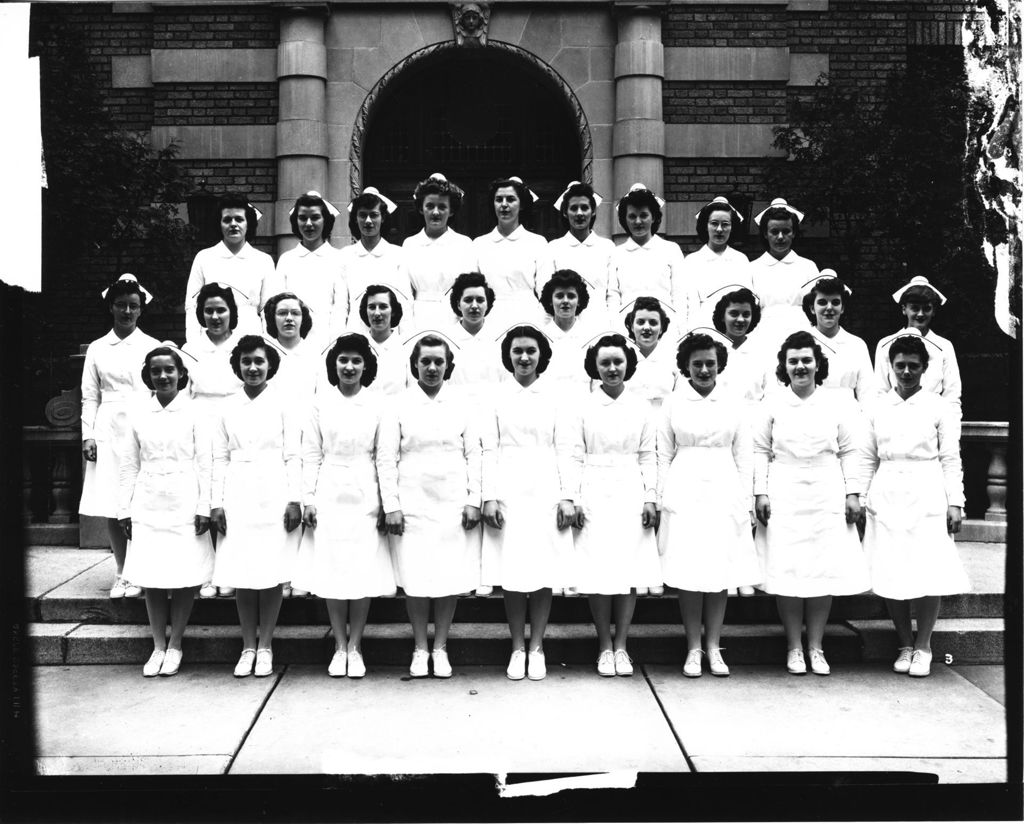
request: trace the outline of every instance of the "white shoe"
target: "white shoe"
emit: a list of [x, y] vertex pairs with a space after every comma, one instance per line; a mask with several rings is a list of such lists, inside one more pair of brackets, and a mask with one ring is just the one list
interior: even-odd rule
[[619, 676], [632, 676], [634, 672], [631, 659], [628, 655], [625, 650], [616, 650], [613, 655], [615, 674]]
[[410, 666], [410, 675], [414, 678], [421, 678], [429, 675], [429, 654], [427, 650], [423, 649], [415, 649], [412, 658]]
[[255, 677], [266, 677], [272, 675], [273, 671], [273, 657], [272, 650], [268, 648], [259, 648], [256, 652], [256, 661], [254, 671]]
[[512, 652], [506, 672], [508, 678], [515, 681], [522, 680], [526, 675], [526, 670], [527, 658], [525, 650], [517, 649]]
[[352, 650], [347, 653], [347, 674], [349, 678], [361, 678], [365, 676], [366, 672], [366, 668], [360, 651], [356, 650]]
[[563, 597], [571, 598], [572, 597], [578, 597], [580, 592], [574, 587], [568, 587], [563, 590]]
[[160, 674], [160, 671], [166, 654], [164, 650], [154, 650], [144, 666], [143, 671], [144, 677], [154, 677]]
[[530, 680], [543, 680], [547, 675], [545, 654], [542, 650], [531, 650], [528, 654], [528, 676]]
[[599, 675], [608, 677], [615, 675], [615, 660], [613, 650], [603, 650], [600, 654], [597, 663], [597, 670]]
[[200, 598], [205, 599], [216, 597], [217, 593], [217, 588], [212, 583], [208, 582], [200, 586], [199, 595]]
[[636, 587], [635, 592], [636, 596], [646, 596], [649, 590], [645, 587]]
[[126, 580], [122, 579], [122, 581], [124, 588], [124, 598], [139, 598], [143, 593], [143, 589], [137, 585], [133, 584]]
[[293, 591], [290, 583], [282, 584], [282, 599], [289, 599], [292, 597]]
[[702, 674], [702, 650], [698, 648], [689, 650], [686, 657], [683, 667], [683, 672], [684, 676], [692, 678], [700, 677]]
[[235, 593], [235, 588], [231, 587], [218, 587], [217, 590], [219, 597], [233, 597]]
[[806, 674], [807, 668], [802, 648], [795, 648], [788, 651], [787, 656], [787, 670], [792, 674]]
[[898, 656], [893, 665], [894, 672], [901, 674], [906, 674], [910, 671], [912, 660], [913, 647], [908, 646], [898, 648]]
[[336, 678], [345, 676], [347, 672], [347, 654], [345, 650], [339, 650], [335, 651], [328, 668], [328, 673], [330, 677]]
[[911, 663], [909, 670], [909, 675], [913, 677], [926, 677], [930, 675], [930, 667], [933, 657], [931, 651], [915, 650], [913, 651]]
[[478, 597], [486, 597], [492, 594], [493, 590], [493, 587], [488, 585], [482, 585], [477, 587], [474, 594]]
[[830, 668], [824, 655], [822, 650], [811, 648], [809, 650], [811, 667], [811, 671], [817, 675], [826, 676], [830, 674]]
[[309, 595], [309, 591], [292, 587], [292, 598], [304, 598]]
[[234, 678], [246, 677], [252, 674], [256, 655], [256, 650], [252, 648], [245, 648], [242, 652], [234, 670]]
[[182, 651], [168, 648], [166, 651], [162, 664], [159, 671], [159, 676], [173, 676], [177, 674], [179, 669], [182, 658]]
[[649, 595], [654, 596], [662, 596], [664, 593], [664, 586], [655, 586], [649, 588], [648, 591]]
[[738, 587], [738, 595], [741, 597], [752, 597], [756, 594], [755, 591], [755, 587], [747, 585]]
[[452, 676], [452, 670], [446, 649], [442, 649], [434, 648], [431, 655], [434, 677], [443, 678], [448, 678]]
[[121, 599], [125, 597], [126, 584], [121, 576], [116, 576], [114, 583], [111, 588], [109, 594], [109, 598], [114, 599]]
[[721, 654], [721, 648], [711, 648], [707, 650], [707, 655], [709, 662], [709, 667], [712, 675], [720, 677], [726, 677], [730, 675], [730, 671]]

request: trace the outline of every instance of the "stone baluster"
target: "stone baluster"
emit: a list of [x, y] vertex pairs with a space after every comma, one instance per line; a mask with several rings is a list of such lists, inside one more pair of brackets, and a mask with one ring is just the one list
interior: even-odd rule
[[994, 521], [1005, 522], [1007, 517], [1006, 503], [1007, 497], [1007, 475], [1006, 442], [993, 440], [985, 442], [989, 458], [987, 469], [986, 488], [989, 503], [984, 516], [986, 521]]

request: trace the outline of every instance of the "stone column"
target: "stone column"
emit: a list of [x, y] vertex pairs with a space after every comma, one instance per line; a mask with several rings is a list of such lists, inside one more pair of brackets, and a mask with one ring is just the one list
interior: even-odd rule
[[274, 226], [280, 252], [292, 247], [297, 241], [291, 234], [288, 212], [297, 196], [309, 190], [316, 190], [326, 195], [328, 179], [327, 174], [326, 79], [325, 8], [297, 6], [281, 9], [280, 38], [277, 53], [277, 72], [279, 84], [279, 114], [276, 128], [277, 180], [277, 199], [275, 205]]
[[[664, 54], [661, 36], [661, 3], [617, 2], [616, 7], [618, 18], [618, 39], [615, 52], [615, 119], [613, 127], [613, 160], [614, 198], [618, 200], [634, 182], [642, 182], [658, 194], [664, 197], [664, 127], [662, 103], [662, 86], [664, 78]], [[622, 234], [616, 221], [616, 234]]]

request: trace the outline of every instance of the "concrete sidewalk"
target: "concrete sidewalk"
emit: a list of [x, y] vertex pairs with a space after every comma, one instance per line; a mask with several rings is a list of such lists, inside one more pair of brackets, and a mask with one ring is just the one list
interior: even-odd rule
[[919, 680], [893, 674], [888, 665], [837, 665], [829, 678], [789, 676], [781, 665], [736, 665], [729, 679], [684, 679], [678, 666], [646, 665], [632, 678], [599, 678], [591, 667], [555, 665], [544, 682], [509, 682], [500, 666], [456, 666], [452, 680], [410, 679], [404, 668], [373, 666], [362, 681], [326, 677], [326, 666], [278, 665], [272, 678], [233, 679], [229, 666], [189, 663], [187, 657], [178, 677], [143, 679], [140, 665], [54, 666], [34, 667], [39, 773], [47, 775], [122, 774], [430, 774], [467, 772], [594, 773], [616, 772], [909, 771], [936, 774], [940, 783], [993, 783], [1006, 781], [1006, 742], [1002, 666], [950, 667], [935, 663], [932, 677]]

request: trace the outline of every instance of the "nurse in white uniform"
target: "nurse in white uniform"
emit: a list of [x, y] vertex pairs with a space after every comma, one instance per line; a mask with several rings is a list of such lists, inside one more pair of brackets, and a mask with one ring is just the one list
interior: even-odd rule
[[643, 295], [655, 297], [665, 306], [672, 307], [672, 319], [681, 328], [689, 328], [688, 316], [691, 309], [696, 310], [698, 304], [696, 291], [686, 279], [683, 254], [677, 244], [663, 239], [656, 234], [662, 223], [664, 200], [637, 182], [617, 204], [618, 223], [629, 235], [626, 241], [614, 249], [611, 258], [610, 289], [620, 296], [620, 308]]
[[[313, 324], [310, 341], [319, 353], [345, 325], [345, 293], [341, 283], [342, 262], [339, 249], [328, 243], [340, 211], [315, 191], [310, 191], [298, 197], [288, 215], [292, 232], [301, 241], [298, 245], [281, 254], [273, 277], [266, 290], [267, 296], [289, 291], [298, 296], [309, 309]], [[339, 295], [343, 298], [340, 311], [336, 311], [335, 298]]]
[[550, 341], [552, 352], [551, 361], [545, 373], [545, 381], [553, 391], [564, 397], [566, 403], [577, 403], [581, 394], [589, 394], [591, 381], [582, 368], [585, 351], [585, 345], [602, 326], [592, 322], [589, 311], [592, 305], [589, 288], [584, 280], [577, 272], [567, 269], [560, 269], [554, 273], [544, 286], [541, 293], [541, 303], [548, 317], [541, 328]]
[[456, 387], [471, 401], [478, 400], [486, 403], [495, 388], [510, 378], [501, 365], [499, 341], [495, 337], [501, 330], [493, 325], [492, 317], [495, 304], [495, 295], [484, 276], [476, 271], [458, 275], [448, 296], [450, 311], [454, 313], [455, 322], [448, 321], [441, 329], [459, 348], [459, 362], [449, 381], [449, 386]]
[[394, 395], [404, 390], [409, 382], [408, 359], [396, 330], [403, 318], [402, 302], [398, 296], [396, 287], [386, 284], [370, 284], [360, 300], [357, 309], [357, 315], [367, 333], [377, 361], [377, 376], [370, 388], [374, 394]]
[[106, 335], [90, 343], [86, 351], [82, 379], [82, 453], [85, 460], [80, 514], [105, 518], [116, 567], [115, 577], [110, 593], [110, 598], [139, 597], [142, 589], [122, 576], [128, 543], [118, 522], [119, 469], [127, 427], [127, 406], [132, 399], [150, 393], [143, 381], [141, 370], [146, 353], [158, 345], [159, 341], [138, 329], [137, 323], [143, 307], [151, 297], [133, 275], [125, 273], [101, 294], [106, 307], [113, 319], [113, 327]]
[[[445, 385], [457, 363], [450, 343], [432, 332], [415, 339], [409, 363], [417, 382], [391, 401], [383, 419], [378, 444], [378, 468], [385, 523], [391, 538], [397, 583], [403, 588], [414, 639], [414, 650], [410, 670], [411, 677], [426, 677], [432, 664], [434, 677], [450, 678], [452, 670], [446, 646], [459, 594], [470, 592], [479, 584], [481, 480], [480, 445], [476, 410], [456, 388]], [[434, 608], [434, 644], [428, 655], [428, 624], [432, 604]]]
[[193, 262], [185, 290], [185, 307], [186, 341], [192, 343], [202, 336], [202, 327], [195, 316], [196, 303], [199, 292], [205, 284], [217, 282], [235, 289], [238, 306], [238, 334], [260, 334], [262, 330], [260, 312], [268, 294], [267, 289], [274, 276], [274, 263], [271, 256], [254, 248], [250, 243], [255, 237], [261, 214], [244, 195], [229, 193], [219, 199], [217, 212], [222, 241], [214, 246], [198, 252]]
[[884, 394], [896, 385], [887, 349], [896, 338], [907, 332], [918, 333], [929, 343], [930, 364], [922, 379], [922, 388], [941, 396], [956, 407], [957, 415], [961, 414], [962, 383], [955, 350], [951, 341], [934, 332], [931, 328], [939, 307], [945, 305], [947, 298], [923, 276], [916, 276], [893, 294], [893, 300], [899, 304], [900, 310], [906, 321], [906, 328], [895, 334], [882, 338], [877, 345], [875, 353], [875, 372], [879, 385], [879, 392]]
[[670, 338], [665, 337], [673, 322], [658, 299], [648, 296], [641, 296], [623, 309], [625, 327], [629, 338], [635, 343], [639, 354], [636, 372], [630, 382], [630, 391], [646, 399], [654, 410], [659, 408], [665, 399], [675, 388], [678, 375], [675, 349]]
[[403, 242], [402, 282], [409, 281], [414, 299], [413, 314], [417, 328], [439, 328], [450, 322], [447, 295], [458, 275], [476, 269], [476, 261], [471, 239], [449, 227], [449, 221], [460, 210], [464, 192], [442, 174], [436, 173], [417, 184], [413, 196], [416, 211], [423, 218], [424, 228]]
[[589, 184], [573, 180], [554, 202], [553, 208], [560, 213], [568, 226], [566, 234], [549, 242], [548, 247], [554, 271], [569, 270], [577, 272], [585, 281], [592, 300], [588, 319], [595, 323], [595, 329], [607, 326], [619, 308], [619, 295], [610, 290], [609, 276], [610, 258], [616, 244], [592, 231], [602, 199]]
[[[481, 426], [484, 541], [484, 557], [493, 556], [493, 566], [484, 569], [484, 584], [501, 585], [513, 648], [506, 675], [513, 680], [542, 680], [547, 673], [543, 642], [554, 591], [572, 585], [572, 535], [569, 529], [575, 518], [575, 508], [566, 502], [556, 459], [555, 444], [557, 396], [541, 377], [551, 359], [551, 346], [537, 328], [523, 324], [508, 331], [501, 342], [501, 362], [514, 378], [495, 391]], [[524, 632], [529, 612], [530, 636], [528, 656]]]
[[761, 405], [753, 427], [755, 509], [759, 525], [755, 536], [764, 574], [762, 590], [776, 596], [788, 647], [787, 670], [794, 675], [808, 672], [800, 632], [805, 619], [811, 670], [821, 676], [831, 672], [821, 647], [833, 596], [858, 594], [871, 588], [868, 570], [855, 525], [861, 511], [859, 496], [866, 486], [860, 453], [865, 436], [856, 403], [839, 393], [816, 391], [827, 377], [828, 363], [819, 344], [807, 330], [787, 336], [778, 354], [778, 377], [789, 389], [769, 394]]
[[752, 288], [747, 256], [729, 245], [733, 231], [742, 229], [743, 218], [724, 196], [717, 196], [695, 215], [697, 236], [704, 244], [696, 251], [685, 256], [684, 266], [685, 278], [696, 290], [698, 306], [689, 319], [690, 326], [711, 325], [715, 302], [710, 297], [723, 287], [732, 284]]
[[[636, 600], [636, 588], [660, 587], [662, 580], [655, 539], [657, 470], [655, 427], [647, 401], [629, 392], [625, 384], [636, 371], [637, 355], [621, 334], [606, 334], [586, 350], [584, 365], [588, 375], [601, 384], [561, 420], [558, 435], [563, 485], [570, 494], [576, 516], [575, 577], [577, 590], [588, 595], [599, 644], [598, 673], [603, 676], [632, 676], [632, 661], [627, 651], [627, 640]], [[610, 628], [615, 621], [614, 638]]]
[[[120, 524], [130, 543], [125, 569], [132, 580], [145, 587], [147, 612], [155, 648], [143, 670], [144, 676], [174, 676], [178, 671], [182, 657], [182, 640], [198, 587], [212, 576], [215, 552], [208, 533], [210, 524], [211, 455], [209, 430], [204, 416], [183, 389], [188, 384], [188, 371], [179, 352], [172, 346], [158, 346], [146, 356], [142, 370], [143, 382], [155, 392], [152, 397], [138, 400], [132, 408], [120, 474]], [[170, 617], [170, 639], [166, 634]]]
[[769, 207], [754, 217], [766, 252], [749, 263], [749, 279], [752, 289], [761, 299], [762, 320], [753, 342], [769, 356], [777, 351], [779, 346], [786, 337], [794, 332], [806, 329], [807, 324], [801, 306], [804, 284], [818, 275], [818, 268], [811, 260], [802, 257], [793, 251], [794, 241], [799, 235], [804, 215], [781, 198], [775, 198]]
[[829, 355], [829, 375], [823, 386], [830, 389], [841, 389], [850, 392], [862, 406], [874, 398], [877, 392], [876, 383], [867, 346], [863, 339], [850, 333], [840, 325], [841, 318], [845, 315], [852, 290], [840, 279], [834, 270], [824, 269], [816, 279], [804, 285], [805, 293], [802, 303], [805, 315], [812, 324], [811, 333], [823, 344], [831, 348], [835, 355]]
[[473, 246], [476, 257], [476, 270], [483, 274], [495, 294], [494, 326], [504, 329], [516, 322], [527, 321], [538, 323], [542, 320], [537, 296], [552, 271], [547, 243], [543, 236], [530, 231], [520, 222], [529, 216], [536, 198], [519, 177], [493, 180], [488, 193], [497, 221], [495, 229], [474, 239]]
[[280, 346], [281, 366], [275, 381], [275, 388], [290, 397], [297, 406], [307, 410], [312, 404], [313, 397], [319, 385], [327, 381], [323, 368], [322, 349], [317, 349], [313, 333], [314, 325], [312, 311], [295, 293], [285, 292], [271, 296], [267, 301], [264, 310], [264, 317], [267, 333]]
[[274, 344], [259, 336], [244, 336], [231, 352], [231, 367], [244, 383], [243, 389], [223, 402], [219, 424], [213, 435], [213, 482], [211, 498], [211, 522], [219, 534], [213, 584], [234, 587], [244, 647], [234, 671], [236, 677], [272, 675], [273, 670], [272, 639], [282, 600], [282, 584], [291, 578], [300, 537], [301, 509], [301, 424], [294, 411], [292, 399], [268, 383], [279, 370], [281, 357]]
[[374, 187], [368, 187], [348, 205], [348, 226], [354, 243], [341, 249], [342, 274], [335, 300], [336, 313], [343, 307], [348, 328], [352, 331], [366, 332], [359, 325], [357, 308], [369, 284], [392, 283], [397, 287], [397, 292], [406, 297], [403, 301], [403, 312], [406, 323], [412, 325], [411, 286], [403, 266], [404, 255], [401, 247], [390, 243], [383, 238], [387, 230], [389, 216], [395, 213], [398, 206]]
[[687, 334], [676, 349], [681, 378], [679, 388], [669, 396], [660, 410], [657, 440], [659, 497], [661, 513], [658, 541], [664, 583], [677, 589], [687, 643], [683, 675], [699, 678], [702, 671], [701, 625], [703, 616], [706, 653], [712, 675], [729, 676], [729, 669], [722, 657], [720, 644], [729, 588], [760, 583], [761, 574], [751, 532], [754, 523], [752, 485], [753, 452], [745, 401], [718, 386], [717, 375], [729, 364], [728, 341], [717, 332]]
[[[971, 588], [952, 537], [961, 527], [964, 500], [962, 468], [959, 449], [960, 423], [957, 408], [922, 387], [922, 377], [930, 367], [932, 348], [921, 336], [905, 335], [894, 340], [887, 353], [897, 386], [868, 409], [870, 429], [866, 447], [867, 460], [875, 472], [867, 493], [867, 513], [864, 547], [870, 565], [872, 590], [884, 599], [895, 626], [899, 648], [893, 671], [917, 677], [929, 676], [932, 657], [930, 639], [940, 611], [941, 596], [969, 592]], [[916, 635], [911, 623], [911, 606], [916, 616]]]
[[303, 434], [303, 521], [305, 528], [292, 584], [325, 599], [336, 649], [328, 668], [330, 677], [362, 678], [366, 670], [360, 647], [372, 597], [395, 595], [395, 582], [383, 522], [376, 465], [379, 430], [385, 397], [362, 390], [373, 383], [378, 362], [366, 338], [354, 332], [338, 338], [328, 352], [324, 362], [330, 387], [319, 394]]
[[756, 295], [747, 288], [735, 284], [723, 288], [710, 297], [716, 301], [711, 320], [715, 329], [726, 336], [731, 342], [728, 374], [719, 375], [719, 382], [732, 393], [754, 402], [762, 400], [768, 385], [777, 386], [775, 374], [775, 357], [758, 349], [756, 343], [751, 343], [751, 335], [757, 327], [761, 318], [760, 303]]

